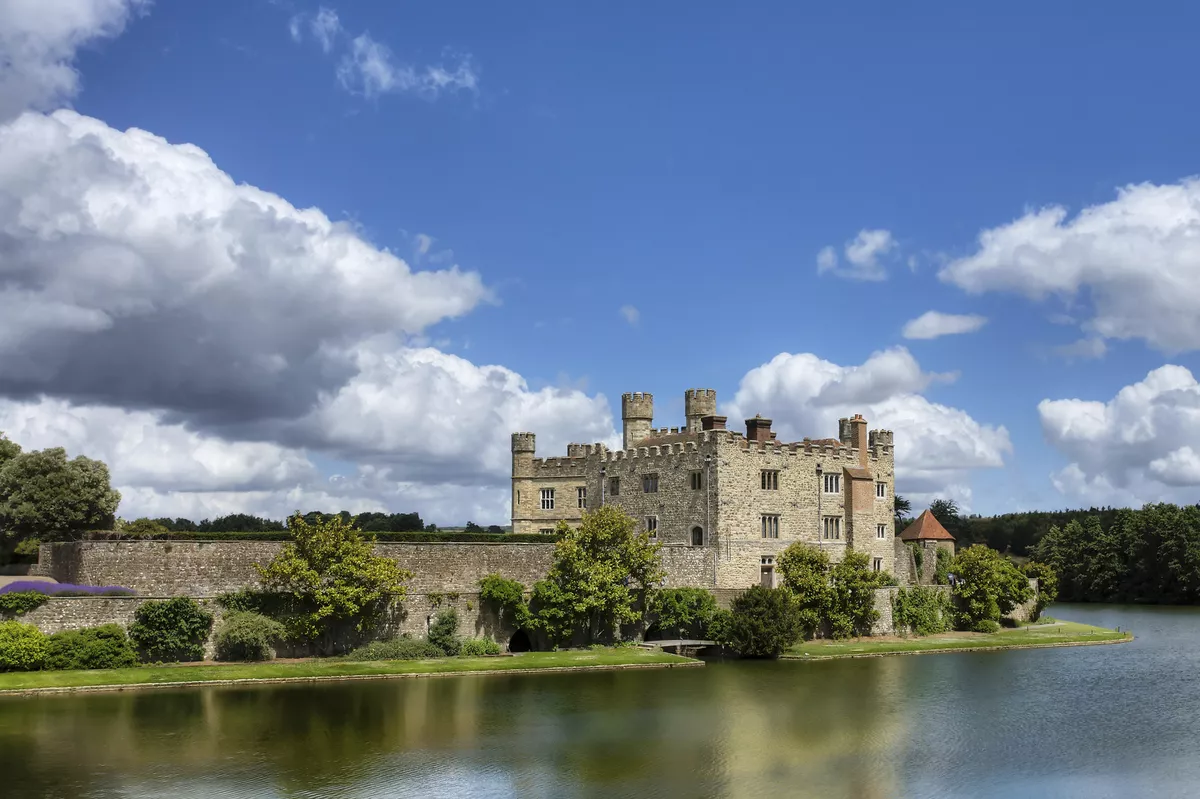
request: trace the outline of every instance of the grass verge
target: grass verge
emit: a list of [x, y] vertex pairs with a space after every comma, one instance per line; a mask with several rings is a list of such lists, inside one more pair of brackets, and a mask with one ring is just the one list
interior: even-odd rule
[[1011, 629], [1004, 629], [994, 634], [959, 632], [908, 638], [883, 637], [839, 641], [825, 640], [807, 641], [788, 649], [783, 658], [822, 659], [876, 656], [894, 654], [915, 654], [995, 649], [1116, 643], [1132, 640], [1132, 634], [1073, 622], [1057, 622], [1052, 624], [1033, 624]]
[[17, 672], [0, 674], [0, 694], [44, 690], [101, 688], [244, 681], [322, 680], [523, 671], [619, 668], [659, 666], [700, 665], [695, 659], [632, 647], [524, 653], [510, 657], [448, 658], [404, 661], [355, 662], [339, 659], [331, 659], [245, 664], [219, 664], [152, 666], [113, 670]]

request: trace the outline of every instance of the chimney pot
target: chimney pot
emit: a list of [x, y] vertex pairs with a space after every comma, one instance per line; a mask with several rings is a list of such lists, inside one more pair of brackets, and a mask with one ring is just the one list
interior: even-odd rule
[[746, 436], [749, 441], [761, 443], [766, 443], [772, 439], [771, 426], [772, 420], [763, 418], [757, 414], [754, 418], [745, 420], [746, 428], [747, 431]]

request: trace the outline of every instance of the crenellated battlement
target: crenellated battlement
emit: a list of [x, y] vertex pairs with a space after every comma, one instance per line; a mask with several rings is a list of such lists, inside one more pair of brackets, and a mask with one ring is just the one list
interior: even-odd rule
[[708, 398], [715, 399], [716, 395], [716, 391], [713, 389], [688, 389], [685, 393], [685, 400], [687, 399]]

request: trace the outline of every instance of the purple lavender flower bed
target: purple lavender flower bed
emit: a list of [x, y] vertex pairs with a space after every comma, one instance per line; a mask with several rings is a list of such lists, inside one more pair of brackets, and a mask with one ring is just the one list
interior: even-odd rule
[[38, 592], [51, 596], [132, 596], [136, 594], [133, 590], [119, 586], [94, 586], [34, 581], [16, 581], [0, 587], [0, 594], [20, 592]]

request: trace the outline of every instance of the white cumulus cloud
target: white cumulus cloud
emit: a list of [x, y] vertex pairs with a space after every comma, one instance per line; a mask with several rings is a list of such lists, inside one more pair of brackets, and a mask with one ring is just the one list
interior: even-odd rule
[[864, 230], [860, 231], [854, 239], [846, 243], [843, 249], [846, 264], [842, 266], [836, 250], [831, 246], [824, 247], [817, 255], [817, 274], [831, 273], [837, 276], [855, 280], [878, 281], [886, 279], [887, 274], [882, 259], [895, 250], [898, 246], [890, 231], [882, 229]]
[[875, 353], [859, 366], [841, 366], [808, 353], [783, 353], [744, 375], [733, 401], [725, 407], [732, 422], [759, 414], [772, 419], [781, 440], [837, 437], [839, 418], [862, 412], [873, 429], [893, 429], [896, 452], [897, 491], [919, 505], [938, 497], [950, 497], [969, 507], [971, 496], [968, 477], [973, 469], [1001, 467], [1012, 448], [1007, 429], [978, 422], [963, 410], [932, 402], [920, 394], [933, 383], [953, 379], [953, 375], [925, 373], [906, 348], [896, 348]]
[[1043, 400], [1037, 407], [1046, 441], [1071, 461], [1068, 466], [1051, 476], [1054, 485], [1074, 502], [1138, 505], [1155, 501], [1194, 502], [1200, 479], [1200, 385], [1189, 369], [1176, 365], [1166, 365], [1149, 372], [1144, 379], [1123, 388], [1109, 401], [1074, 399]]
[[905, 324], [902, 334], [906, 339], [927, 340], [949, 335], [965, 334], [978, 331], [987, 323], [986, 317], [979, 315], [959, 315], [943, 313], [931, 310]]
[[133, 16], [149, 8], [150, 0], [3, 0], [0, 4], [0, 122], [6, 121], [29, 109], [50, 110], [69, 101], [78, 93], [80, 77], [73, 64], [77, 49], [85, 44], [119, 35]]
[[1061, 205], [1031, 211], [1011, 223], [981, 232], [976, 253], [953, 262], [939, 273], [942, 279], [972, 293], [1009, 290], [1037, 301], [1056, 296], [1068, 302], [1083, 296], [1090, 302], [1090, 316], [1082, 326], [1090, 337], [1124, 340], [1137, 338], [1165, 352], [1190, 351], [1200, 346], [1200, 222], [1200, 179], [1190, 178], [1175, 184], [1158, 185], [1149, 183], [1125, 186], [1111, 202], [1088, 207], [1071, 218]]

